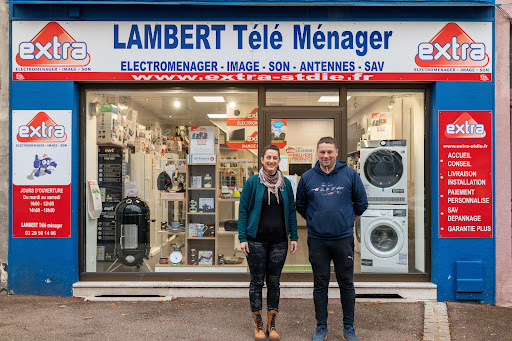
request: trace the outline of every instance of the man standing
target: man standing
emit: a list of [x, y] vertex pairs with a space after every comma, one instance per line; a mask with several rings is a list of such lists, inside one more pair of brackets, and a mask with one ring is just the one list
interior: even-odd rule
[[333, 260], [337, 280], [339, 285], [343, 313], [344, 335], [347, 341], [358, 341], [354, 328], [355, 291], [353, 282], [354, 272], [354, 246], [353, 229], [354, 221], [360, 217], [367, 208], [368, 204], [364, 187], [358, 173], [347, 166], [346, 162], [337, 161], [338, 152], [336, 140], [331, 137], [322, 137], [317, 144], [317, 154], [318, 160], [314, 168], [309, 170], [303, 174], [298, 185], [296, 203], [297, 211], [307, 220], [308, 234], [309, 260], [312, 266], [314, 277], [314, 298], [317, 326], [313, 341], [325, 340], [327, 336], [327, 316], [328, 290], [330, 275], [330, 264]]

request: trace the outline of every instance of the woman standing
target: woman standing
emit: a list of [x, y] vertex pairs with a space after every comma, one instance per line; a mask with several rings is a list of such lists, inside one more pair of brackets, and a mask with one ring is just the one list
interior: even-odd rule
[[276, 330], [276, 318], [278, 310], [280, 291], [279, 282], [288, 249], [288, 235], [291, 240], [290, 253], [295, 253], [297, 249], [297, 231], [296, 212], [291, 182], [285, 178], [279, 169], [280, 155], [279, 148], [274, 145], [268, 145], [263, 151], [261, 162], [263, 166], [257, 175], [250, 177], [243, 188], [240, 200], [238, 228], [241, 249], [247, 257], [251, 278], [249, 293], [250, 303], [255, 326], [254, 331], [256, 340], [266, 340], [262, 317], [262, 289], [266, 277], [268, 318], [266, 332], [271, 340], [281, 340]]

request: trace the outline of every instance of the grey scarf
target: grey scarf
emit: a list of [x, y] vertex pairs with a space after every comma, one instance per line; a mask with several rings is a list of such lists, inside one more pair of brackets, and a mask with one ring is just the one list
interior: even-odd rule
[[259, 177], [260, 181], [268, 190], [268, 205], [270, 205], [270, 201], [271, 193], [275, 195], [277, 199], [277, 203], [279, 204], [279, 189], [284, 186], [284, 177], [282, 173], [278, 168], [277, 172], [273, 175], [271, 175], [266, 172], [262, 166], [259, 172]]

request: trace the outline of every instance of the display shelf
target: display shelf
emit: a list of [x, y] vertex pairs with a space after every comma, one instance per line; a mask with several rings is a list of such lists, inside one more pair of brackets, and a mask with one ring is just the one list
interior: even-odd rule
[[214, 240], [217, 238], [215, 237], [186, 237], [187, 240]]
[[[217, 273], [226, 271], [227, 265], [214, 265], [216, 266], [208, 265], [188, 265], [176, 266], [165, 264], [158, 264], [158, 266], [155, 266], [155, 272], [168, 272], [191, 273]], [[230, 269], [229, 272], [233, 272], [248, 273], [247, 266], [240, 266], [241, 264], [237, 266], [229, 266]]]
[[217, 213], [213, 212], [187, 212], [187, 214], [192, 215], [214, 215]]
[[215, 188], [207, 188], [201, 187], [203, 188], [188, 188], [189, 191], [207, 190], [211, 190], [215, 191], [217, 189]]
[[185, 231], [181, 232], [168, 231], [160, 230], [161, 231], [157, 231], [157, 233], [168, 234], [178, 235], [182, 235], [185, 234]]
[[189, 163], [188, 166], [216, 166], [216, 163]]
[[222, 235], [222, 234], [229, 235], [238, 234], [238, 231], [227, 231], [222, 227], [219, 226], [217, 230], [217, 234]]
[[230, 199], [222, 198], [218, 198], [216, 199], [220, 202], [233, 202], [240, 201], [240, 197], [236, 198], [228, 198]]
[[185, 198], [181, 199], [170, 199], [160, 198], [157, 200], [164, 201], [172, 201], [170, 202], [176, 201], [180, 201], [184, 202], [186, 200]]

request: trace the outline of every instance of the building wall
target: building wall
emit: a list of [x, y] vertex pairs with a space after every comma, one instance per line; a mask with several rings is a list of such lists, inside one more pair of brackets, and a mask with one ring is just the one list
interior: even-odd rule
[[496, 91], [495, 128], [496, 134], [495, 140], [496, 150], [495, 173], [496, 203], [495, 207], [496, 215], [495, 231], [496, 249], [496, 304], [504, 306], [512, 306], [512, 236], [511, 203], [511, 156], [510, 85], [510, 23], [512, 11], [512, 0], [502, 1], [502, 6], [496, 10], [496, 17], [495, 42], [500, 42], [495, 49], [495, 73]]
[[[16, 294], [57, 295], [71, 295], [71, 285], [78, 280], [78, 218], [79, 201], [77, 187], [79, 186], [76, 167], [72, 182], [74, 189], [72, 193], [72, 238], [59, 240], [53, 239], [42, 240], [38, 239], [11, 238], [9, 257], [11, 269], [9, 287]], [[430, 195], [432, 199], [432, 259], [432, 281], [438, 285], [438, 300], [455, 300], [455, 263], [460, 260], [481, 261], [484, 270], [483, 279], [485, 285], [481, 300], [485, 303], [494, 303], [496, 295], [495, 239], [439, 239], [437, 234], [438, 224], [437, 213], [439, 191], [437, 181], [433, 181]], [[437, 82], [432, 86], [431, 121], [431, 178], [436, 179], [438, 175], [437, 160], [438, 135], [437, 128], [438, 110], [493, 110], [495, 102], [494, 82]], [[15, 82], [11, 83], [11, 110], [73, 110], [74, 131], [78, 132], [78, 84], [71, 82]], [[509, 112], [499, 107], [495, 116], [503, 121], [497, 121], [496, 160], [496, 187], [501, 191], [496, 194], [496, 235], [499, 242], [504, 244], [502, 257], [510, 259], [510, 141]], [[455, 21], [476, 20], [489, 21], [493, 19], [494, 8], [490, 6], [481, 10], [472, 7], [434, 8], [420, 12], [411, 7], [397, 10], [391, 6], [370, 10], [354, 6], [346, 10], [358, 13], [353, 20], [363, 20], [367, 18], [380, 18], [399, 21], [414, 19], [421, 20], [445, 19]], [[293, 14], [285, 16], [287, 20], [331, 20], [339, 13], [339, 19], [346, 18], [333, 7], [326, 13], [322, 7], [310, 12], [301, 12], [302, 7], [282, 7], [274, 12], [264, 8], [253, 11], [243, 11], [237, 6], [224, 13], [218, 13], [210, 18], [220, 20], [234, 17], [249, 20], [262, 17], [271, 20], [285, 10]], [[13, 13], [13, 20], [67, 20], [66, 12], [59, 14], [54, 11], [64, 11], [64, 6], [42, 6], [38, 8], [20, 5]], [[153, 5], [138, 8], [119, 6], [118, 14], [127, 20], [156, 20]], [[83, 6], [84, 14], [79, 20], [113, 20], [113, 11]], [[183, 14], [181, 18], [193, 20], [203, 20], [206, 9], [201, 7], [204, 12], [187, 9], [172, 11], [173, 15]], [[73, 164], [79, 165], [78, 134], [74, 134]], [[35, 251], [39, 257], [34, 257], [32, 252], [28, 255], [26, 250]], [[502, 81], [502, 86], [509, 90], [509, 83]], [[393, 16], [386, 17], [386, 11], [392, 11]], [[509, 153], [502, 158], [501, 153]], [[6, 139], [7, 133], [0, 136]], [[1, 174], [9, 174], [8, 170]]]
[[9, 230], [8, 218], [9, 192], [9, 117], [9, 20], [8, 4], [2, 1], [0, 4], [0, 292], [7, 290], [7, 269]]

